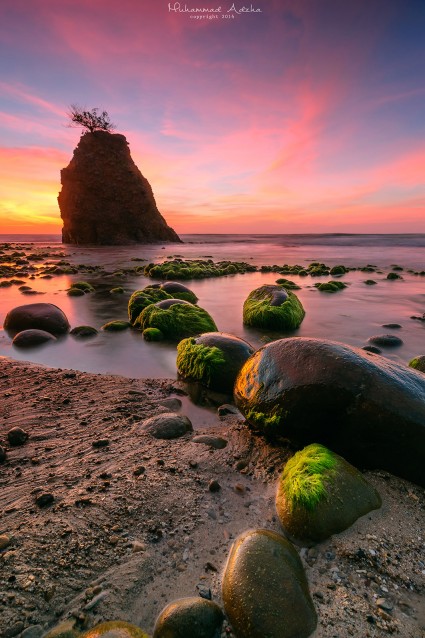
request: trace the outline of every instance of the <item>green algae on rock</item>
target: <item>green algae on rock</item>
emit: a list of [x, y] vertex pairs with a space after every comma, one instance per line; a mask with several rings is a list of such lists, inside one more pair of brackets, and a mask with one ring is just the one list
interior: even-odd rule
[[265, 329], [274, 330], [294, 330], [298, 328], [304, 318], [305, 314], [304, 308], [295, 294], [281, 286], [275, 285], [263, 285], [250, 293], [244, 303], [243, 310], [243, 323], [248, 326]]
[[173, 298], [182, 300], [187, 301], [194, 304], [198, 301], [198, 297], [188, 287], [184, 285], [179, 282], [168, 281], [161, 284], [153, 284], [149, 287], [154, 288], [158, 288], [164, 291]]
[[286, 290], [298, 290], [302, 288], [299, 285], [292, 281], [284, 278], [280, 278], [276, 280], [276, 284], [283, 286]]
[[134, 324], [143, 310], [148, 306], [162, 300], [174, 298], [169, 294], [158, 287], [152, 287], [148, 286], [141, 290], [135, 291], [131, 296], [128, 303], [128, 313], [129, 321]]
[[247, 360], [236, 379], [234, 397], [236, 405], [251, 425], [270, 437], [283, 436], [301, 448], [315, 441], [324, 444], [355, 465], [364, 468], [381, 469], [424, 486], [423, 453], [425, 446], [425, 379], [422, 373], [370, 352], [332, 341], [308, 338], [289, 338], [274, 341], [262, 347]]
[[152, 304], [145, 308], [138, 317], [137, 324], [143, 331], [147, 328], [156, 328], [162, 332], [165, 338], [177, 341], [190, 336], [193, 336], [207, 332], [217, 331], [217, 327], [212, 318], [204, 309], [185, 301], [181, 300], [168, 299], [163, 302]]
[[334, 275], [332, 276], [338, 275], [342, 275], [349, 271], [348, 270], [344, 265], [336, 265], [330, 269], [330, 275]]
[[242, 638], [307, 638], [315, 629], [317, 622], [316, 613], [309, 592], [308, 585], [301, 561], [293, 545], [281, 535], [269, 530], [260, 529], [243, 532], [235, 541], [230, 552], [222, 583], [222, 597], [226, 613], [237, 637]]
[[84, 293], [88, 293], [93, 292], [95, 290], [93, 286], [87, 282], [83, 281], [78, 281], [80, 282], [75, 282], [71, 284], [71, 288], [76, 289], [82, 290]]
[[313, 285], [319, 290], [323, 292], [328, 292], [333, 293], [343, 289], [347, 287], [347, 284], [341, 281], [328, 281], [330, 282], [322, 283], [317, 283]]
[[114, 320], [109, 322], [108, 322], [101, 327], [101, 330], [114, 332], [121, 331], [125, 330], [131, 327], [131, 323], [127, 321], [121, 320]]
[[412, 368], [420, 372], [421, 372], [425, 373], [425, 355], [420, 355], [411, 359], [408, 365]]
[[110, 294], [123, 294], [124, 292], [124, 288], [122, 287], [116, 287], [109, 290]]
[[85, 325], [80, 325], [82, 326], [77, 326], [73, 328], [70, 332], [71, 335], [75, 337], [82, 338], [90, 337], [94, 336], [98, 334], [98, 330], [94, 327]]
[[68, 289], [67, 294], [68, 296], [75, 297], [83, 296], [86, 294], [83, 289], [71, 287], [72, 288]]
[[214, 262], [210, 259], [206, 260], [199, 259], [189, 260], [184, 260], [179, 258], [170, 260], [157, 264], [151, 263], [145, 266], [144, 273], [148, 277], [167, 280], [180, 279], [186, 280], [191, 279], [199, 279], [224, 276], [238, 273], [243, 274], [247, 272], [254, 272], [258, 269], [251, 264], [243, 262], [234, 262], [226, 261]]
[[149, 636], [142, 630], [134, 625], [124, 621], [107, 621], [109, 622], [104, 622], [85, 632], [81, 636], [81, 638], [149, 638]]
[[194, 338], [193, 337], [182, 340], [177, 347], [177, 367], [179, 374], [186, 378], [198, 381], [210, 389], [225, 392], [232, 392], [236, 377], [241, 367], [254, 351], [251, 345], [239, 338], [226, 333], [216, 332], [208, 332]]
[[311, 444], [294, 455], [286, 464], [278, 482], [276, 498], [276, 506], [279, 519], [288, 536], [297, 543], [308, 546], [319, 542], [350, 527], [358, 518], [381, 506], [380, 496], [359, 471], [342, 458], [320, 444]]
[[164, 336], [160, 329], [154, 328], [147, 328], [142, 332], [143, 336], [146, 341], [154, 341], [152, 342], [160, 341], [164, 339]]
[[190, 597], [176, 600], [166, 606], [159, 615], [156, 621], [153, 636], [153, 638], [218, 638], [221, 634], [221, 629], [224, 618], [224, 614], [220, 608], [215, 602], [198, 597]]

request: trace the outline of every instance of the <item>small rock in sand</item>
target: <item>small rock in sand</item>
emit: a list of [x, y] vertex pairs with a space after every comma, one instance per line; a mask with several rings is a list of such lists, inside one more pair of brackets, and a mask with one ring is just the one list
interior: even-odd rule
[[193, 437], [192, 442], [206, 445], [216, 449], [224, 449], [227, 445], [227, 440], [221, 437], [217, 437], [208, 435], [200, 435]]
[[27, 441], [28, 437], [28, 433], [19, 427], [14, 427], [7, 433], [7, 437], [9, 442], [11, 446], [16, 446], [23, 445]]
[[40, 508], [45, 507], [52, 504], [55, 500], [53, 494], [49, 493], [41, 493], [40, 495], [36, 497], [35, 501], [36, 503]]
[[170, 412], [152, 417], [146, 420], [142, 424], [142, 429], [146, 432], [150, 434], [155, 438], [160, 439], [172, 439], [180, 437], [193, 430], [191, 422], [186, 416], [179, 414]]
[[11, 541], [10, 537], [6, 534], [2, 534], [1, 536], [0, 534], [0, 550], [2, 550], [9, 546]]
[[221, 488], [221, 486], [217, 480], [213, 479], [214, 480], [210, 480], [208, 487], [209, 491], [215, 493], [213, 492], [218, 492]]
[[0, 463], [4, 463], [7, 457], [6, 451], [4, 447], [2, 446], [0, 446]]

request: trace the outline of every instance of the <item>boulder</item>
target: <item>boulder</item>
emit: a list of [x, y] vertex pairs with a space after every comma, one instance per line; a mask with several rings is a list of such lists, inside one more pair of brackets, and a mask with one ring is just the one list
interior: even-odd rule
[[28, 329], [20, 332], [15, 335], [12, 342], [15, 347], [22, 348], [28, 348], [40, 345], [50, 341], [53, 342], [57, 340], [55, 336], [50, 333], [43, 330], [35, 329]]
[[313, 442], [323, 443], [358, 467], [379, 468], [422, 485], [425, 481], [423, 451], [425, 447], [425, 379], [423, 374], [370, 352], [332, 341], [307, 338], [292, 338], [271, 342], [254, 353], [242, 368], [236, 380], [234, 395], [236, 404], [249, 423], [270, 435], [278, 434], [288, 438], [301, 447]]
[[199, 597], [192, 597], [177, 600], [171, 603], [164, 608], [156, 621], [153, 636], [153, 638], [220, 638], [224, 616], [222, 611], [216, 603]]
[[154, 284], [150, 287], [154, 288], [158, 288], [164, 291], [174, 298], [184, 300], [189, 302], [195, 304], [198, 300], [197, 296], [186, 286], [178, 282], [168, 281], [161, 284]]
[[150, 184], [142, 174], [132, 160], [125, 136], [104, 131], [96, 131], [83, 134], [68, 166], [61, 171], [62, 190], [57, 197], [63, 221], [62, 239], [64, 243], [77, 244], [113, 245], [139, 243], [166, 242], [180, 242], [178, 235], [169, 227], [157, 208]]
[[101, 330], [106, 331], [113, 332], [117, 332], [126, 330], [131, 327], [131, 323], [127, 321], [121, 320], [115, 320], [108, 322], [101, 327]]
[[180, 437], [193, 430], [191, 422], [187, 417], [181, 414], [171, 412], [154, 416], [146, 420], [142, 424], [142, 429], [157, 439], [172, 439]]
[[311, 599], [305, 574], [297, 552], [291, 543], [282, 536], [272, 531], [260, 529], [246, 531], [236, 539], [231, 549], [223, 577], [222, 596], [225, 610], [237, 638], [307, 638], [314, 631], [317, 621], [315, 610]]
[[71, 335], [78, 338], [85, 338], [95, 336], [99, 333], [98, 332], [94, 327], [85, 325], [80, 325], [82, 326], [77, 326], [73, 328], [70, 332]]
[[4, 323], [4, 329], [13, 334], [29, 329], [34, 329], [43, 330], [54, 335], [58, 335], [68, 333], [70, 327], [67, 317], [60, 308], [53, 304], [47, 303], [36, 303], [32, 304], [27, 304], [13, 308], [6, 316]]
[[137, 326], [144, 330], [147, 328], [156, 328], [161, 331], [165, 338], [179, 341], [185, 337], [194, 336], [203, 333], [218, 330], [212, 318], [204, 309], [185, 301], [181, 300], [168, 299], [148, 306], [141, 312], [137, 320]]
[[230, 334], [218, 332], [209, 332], [196, 337], [192, 337], [182, 340], [177, 347], [177, 367], [179, 374], [188, 379], [199, 381], [208, 388], [221, 392], [232, 392], [236, 377], [241, 367], [254, 351], [253, 347], [245, 341]]
[[282, 286], [276, 285], [263, 285], [250, 293], [244, 303], [243, 310], [243, 324], [257, 328], [272, 330], [293, 330], [297, 329], [303, 320], [305, 313], [303, 306], [295, 294]]
[[132, 624], [122, 621], [107, 621], [109, 622], [104, 622], [83, 633], [80, 638], [150, 638], [147, 634], [139, 628]]
[[370, 485], [359, 471], [342, 458], [319, 444], [312, 444], [297, 453], [287, 462], [278, 482], [276, 498], [276, 507], [279, 519], [287, 535], [298, 543], [307, 546], [323, 541], [332, 535], [348, 528], [360, 517], [381, 506], [381, 499], [376, 490]]
[[141, 290], [135, 291], [131, 296], [128, 303], [128, 316], [131, 323], [134, 324], [137, 320], [141, 312], [148, 306], [162, 300], [172, 298], [172, 296], [158, 287], [153, 286], [149, 286]]
[[380, 335], [373, 336], [368, 339], [369, 342], [377, 346], [386, 347], [397, 347], [403, 345], [403, 340], [396, 335], [388, 334]]

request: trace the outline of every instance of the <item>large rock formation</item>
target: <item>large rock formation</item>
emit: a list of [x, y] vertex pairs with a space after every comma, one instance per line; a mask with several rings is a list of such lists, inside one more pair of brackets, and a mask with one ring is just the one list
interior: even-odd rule
[[62, 190], [57, 197], [63, 221], [62, 239], [64, 243], [110, 245], [162, 242], [180, 242], [178, 235], [169, 227], [157, 208], [150, 184], [138, 169], [131, 157], [126, 136], [100, 131], [82, 135], [69, 165], [61, 171]]

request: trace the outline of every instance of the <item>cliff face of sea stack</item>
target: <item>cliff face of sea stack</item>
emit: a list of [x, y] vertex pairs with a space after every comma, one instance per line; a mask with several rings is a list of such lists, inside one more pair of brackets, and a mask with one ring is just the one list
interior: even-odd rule
[[181, 241], [173, 229], [169, 227], [157, 208], [150, 184], [137, 167], [132, 159], [126, 138], [120, 134], [113, 134], [103, 131], [96, 131], [82, 136], [67, 167], [61, 170], [61, 179], [62, 189], [57, 198], [63, 221], [62, 238], [63, 243], [86, 245], [119, 245], [135, 243], [175, 242]]

